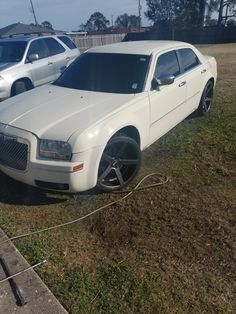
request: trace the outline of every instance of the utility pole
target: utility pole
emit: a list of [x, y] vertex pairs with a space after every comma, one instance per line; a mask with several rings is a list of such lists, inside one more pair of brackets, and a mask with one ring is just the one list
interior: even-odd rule
[[38, 23], [35, 12], [32, 0], [30, 0], [31, 7], [35, 22], [36, 25], [38, 25]]
[[138, 9], [139, 23], [139, 32], [141, 29], [141, 12], [142, 8], [141, 4], [141, 0], [138, 0]]
[[220, 0], [220, 5], [218, 19], [218, 23], [217, 21], [218, 26], [221, 26], [223, 14], [224, 2], [224, 0]]
[[111, 19], [112, 31], [114, 27], [114, 22], [113, 15], [111, 15]]

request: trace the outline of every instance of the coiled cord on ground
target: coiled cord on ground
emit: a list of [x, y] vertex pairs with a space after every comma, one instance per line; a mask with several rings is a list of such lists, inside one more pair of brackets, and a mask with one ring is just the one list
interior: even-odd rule
[[[141, 190], [153, 188], [159, 186], [166, 184], [169, 180], [169, 178], [159, 173], [155, 172], [147, 175], [141, 179], [133, 189], [126, 191], [123, 192], [127, 194], [115, 201], [113, 201], [105, 205], [98, 208], [83, 216], [73, 220], [60, 224], [51, 226], [47, 228], [40, 229], [23, 234], [17, 235], [0, 242], [0, 246], [4, 243], [27, 237], [33, 235], [38, 234], [56, 229], [71, 225], [80, 222], [85, 219], [107, 208], [123, 201], [133, 194], [135, 192]], [[158, 176], [159, 181], [154, 183], [142, 186], [141, 186], [144, 181], [151, 177], [156, 177], [154, 176]], [[164, 179], [159, 179], [162, 178]]]
[[[29, 236], [42, 233], [45, 232], [63, 227], [74, 224], [83, 220], [103, 210], [104, 209], [114, 205], [123, 201], [129, 197], [132, 194], [137, 191], [151, 188], [166, 184], [169, 180], [169, 178], [159, 173], [155, 172], [147, 175], [140, 180], [136, 186], [132, 189], [131, 190], [118, 192], [119, 193], [126, 193], [126, 195], [122, 197], [115, 201], [109, 203], [96, 209], [85, 215], [76, 219], [60, 224], [49, 227], [48, 228], [40, 229], [30, 232], [23, 234], [17, 235], [0, 242], [0, 246], [5, 243], [9, 242]], [[47, 263], [47, 260], [42, 260], [44, 261], [40, 261], [35, 264], [28, 267], [18, 272], [0, 280], [0, 284], [22, 274], [43, 264]], [[157, 182], [143, 186], [141, 186], [142, 183], [149, 178], [154, 176], [158, 176], [159, 182]], [[159, 179], [161, 178], [165, 178], [163, 180]]]

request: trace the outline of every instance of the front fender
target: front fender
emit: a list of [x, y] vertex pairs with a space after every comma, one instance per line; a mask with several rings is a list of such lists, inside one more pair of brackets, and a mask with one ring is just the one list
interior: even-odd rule
[[136, 128], [139, 133], [140, 137], [140, 144], [141, 150], [147, 145], [149, 136], [149, 103], [144, 102], [140, 102], [139, 104], [136, 103], [135, 111], [127, 109], [115, 114], [111, 116], [99, 123], [89, 128], [79, 135], [76, 131], [72, 136], [69, 141], [73, 148], [73, 152], [77, 153], [85, 151], [95, 147], [101, 147], [102, 152], [103, 151], [107, 143], [113, 135], [123, 128], [128, 126], [132, 126]]

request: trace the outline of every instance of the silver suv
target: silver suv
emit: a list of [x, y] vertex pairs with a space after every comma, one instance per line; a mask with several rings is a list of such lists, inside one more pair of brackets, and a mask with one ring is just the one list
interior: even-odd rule
[[0, 101], [46, 83], [50, 83], [57, 79], [67, 66], [80, 54], [79, 50], [70, 38], [64, 35], [55, 35], [51, 36], [31, 37], [24, 36], [4, 39], [0, 39]]

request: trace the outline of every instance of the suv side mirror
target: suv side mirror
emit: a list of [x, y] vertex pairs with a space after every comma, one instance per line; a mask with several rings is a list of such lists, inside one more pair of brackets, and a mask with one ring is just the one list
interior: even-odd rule
[[158, 78], [153, 78], [152, 83], [151, 81], [152, 90], [157, 90], [159, 86], [170, 85], [173, 83], [174, 83], [175, 77], [176, 76], [170, 75], [164, 75]]
[[28, 62], [32, 62], [38, 60], [39, 59], [39, 55], [37, 54], [31, 54], [27, 57], [28, 61]]

